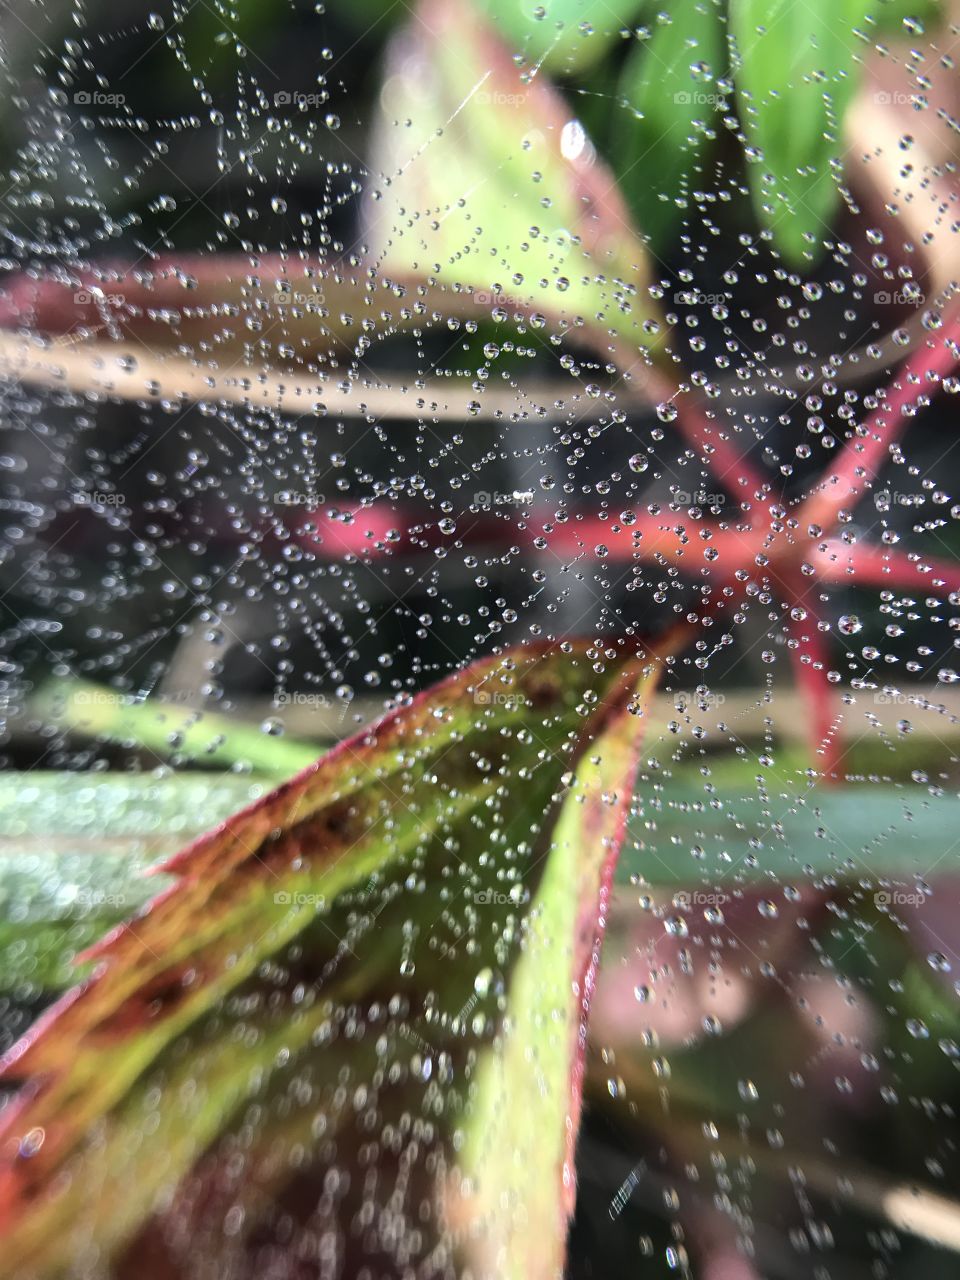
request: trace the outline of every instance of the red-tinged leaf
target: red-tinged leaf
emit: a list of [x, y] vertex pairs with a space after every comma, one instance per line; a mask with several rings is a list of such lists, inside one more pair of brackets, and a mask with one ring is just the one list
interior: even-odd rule
[[496, 308], [616, 333], [636, 351], [658, 347], [665, 326], [648, 290], [650, 274], [645, 247], [635, 231], [618, 185], [564, 99], [543, 74], [520, 69], [497, 31], [469, 5], [456, 0], [421, 0], [415, 19], [393, 38], [381, 98], [382, 110], [371, 168], [378, 177], [367, 215], [366, 240], [371, 254], [387, 274], [433, 280], [470, 304], [478, 321]]
[[617, 706], [593, 739], [558, 815], [550, 854], [530, 920], [529, 945], [519, 960], [510, 987], [511, 1033], [499, 1051], [485, 1056], [479, 1079], [479, 1104], [470, 1126], [464, 1161], [476, 1189], [470, 1206], [481, 1229], [474, 1234], [471, 1255], [476, 1274], [513, 1280], [562, 1275], [567, 1219], [573, 1210], [576, 1191], [574, 1161], [584, 1075], [587, 1021], [594, 990], [615, 865], [624, 840], [641, 742], [635, 713], [653, 684], [647, 675], [634, 701]]
[[[304, 773], [203, 837], [162, 869], [179, 877], [173, 887], [96, 949], [99, 967], [10, 1052], [2, 1065], [5, 1082], [22, 1088], [3, 1115], [0, 1142], [0, 1230], [6, 1274], [15, 1277], [230, 1277], [379, 1274], [459, 1275], [472, 1260], [474, 1276], [553, 1276], [573, 1195], [572, 1173], [585, 1025], [609, 883], [630, 799], [639, 723], [627, 708], [638, 679], [636, 663], [606, 672], [599, 651], [571, 645], [520, 650], [476, 663], [331, 752]], [[556, 1240], [536, 1264], [525, 1225], [535, 1221]]]

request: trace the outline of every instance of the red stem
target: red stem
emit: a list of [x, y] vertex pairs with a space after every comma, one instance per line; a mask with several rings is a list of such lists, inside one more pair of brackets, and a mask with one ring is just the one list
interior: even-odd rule
[[943, 380], [960, 363], [960, 303], [949, 311], [937, 336], [914, 351], [876, 409], [871, 413], [863, 427], [864, 435], [858, 434], [845, 445], [833, 470], [824, 477], [802, 504], [798, 517], [804, 527], [813, 523], [826, 530], [833, 527], [842, 508], [852, 506], [871, 484], [889, 455], [890, 447], [901, 434], [908, 420], [907, 411], [918, 405], [921, 397], [935, 393]]

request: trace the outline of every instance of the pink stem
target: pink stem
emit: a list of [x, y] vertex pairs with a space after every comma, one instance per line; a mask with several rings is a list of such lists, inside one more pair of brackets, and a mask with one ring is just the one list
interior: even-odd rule
[[849, 546], [837, 539], [829, 539], [825, 544], [825, 550], [816, 552], [812, 558], [822, 580], [850, 585], [868, 586], [917, 592], [922, 589], [929, 595], [944, 597], [960, 590], [960, 564], [926, 556], [915, 560], [902, 551], [861, 544]]
[[806, 607], [807, 617], [799, 621], [790, 616], [786, 625], [789, 638], [797, 641], [797, 647], [789, 650], [797, 687], [806, 700], [809, 712], [805, 726], [811, 761], [820, 758], [822, 771], [829, 776], [834, 776], [838, 769], [841, 745], [834, 721], [834, 698], [832, 688], [827, 678], [830, 662], [829, 648], [817, 625], [818, 620], [813, 611]]
[[914, 352], [890, 387], [881, 405], [871, 413], [864, 425], [865, 436], [857, 435], [846, 443], [832, 472], [824, 477], [802, 504], [798, 516], [803, 526], [815, 524], [827, 531], [835, 525], [839, 511], [855, 503], [877, 475], [889, 455], [890, 447], [901, 434], [908, 420], [908, 410], [916, 406], [922, 397], [935, 393], [942, 381], [960, 361], [960, 306], [954, 306], [945, 318], [942, 332]]

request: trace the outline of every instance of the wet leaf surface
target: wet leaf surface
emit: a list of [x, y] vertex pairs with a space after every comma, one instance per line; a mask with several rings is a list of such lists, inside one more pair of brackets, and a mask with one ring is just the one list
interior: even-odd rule
[[[632, 792], [638, 724], [627, 706], [637, 677], [600, 677], [584, 650], [522, 652], [478, 664], [349, 742], [164, 865], [177, 883], [96, 951], [97, 971], [5, 1057], [4, 1079], [24, 1089], [6, 1110], [2, 1194], [6, 1254], [12, 1275], [59, 1275], [75, 1257], [91, 1257], [90, 1274], [130, 1274], [148, 1248], [160, 1274], [199, 1275], [214, 1257], [251, 1276], [280, 1248], [288, 1215], [326, 1213], [302, 1194], [319, 1180], [340, 1188], [336, 1212], [368, 1216], [386, 1266], [399, 1267], [403, 1256], [478, 1257], [478, 1274], [531, 1275], [526, 1218], [541, 1219], [554, 1238], [558, 1266], [570, 1208], [584, 1028], [609, 886]], [[364, 1182], [365, 1152], [375, 1130], [386, 1145], [375, 1185]], [[423, 1221], [424, 1230], [395, 1236], [382, 1216], [399, 1214]], [[260, 1117], [254, 1146], [237, 1147], [254, 1111]], [[594, 706], [591, 757], [576, 745]], [[519, 1143], [488, 1145], [496, 1122]], [[506, 1199], [504, 1161], [522, 1180]], [[339, 1248], [343, 1268], [359, 1245], [347, 1238]]]

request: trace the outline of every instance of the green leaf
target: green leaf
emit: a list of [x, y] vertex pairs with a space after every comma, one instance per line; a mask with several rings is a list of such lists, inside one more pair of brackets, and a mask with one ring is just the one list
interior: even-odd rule
[[730, 0], [729, 17], [736, 48], [734, 64], [742, 126], [748, 142], [748, 173], [754, 205], [760, 222], [773, 232], [774, 243], [789, 264], [800, 267], [816, 258], [824, 236], [830, 232], [838, 203], [843, 116], [859, 81], [861, 57], [868, 47], [864, 42], [865, 18], [871, 7], [862, 0], [850, 0], [844, 5], [788, 3], [783, 0]]
[[262, 1273], [280, 1250], [317, 1263], [318, 1240], [337, 1254], [337, 1274], [354, 1275], [365, 1264], [391, 1271], [444, 1257], [477, 1267], [490, 1257], [493, 1275], [529, 1280], [557, 1274], [572, 1195], [572, 1145], [577, 1127], [585, 1025], [609, 886], [630, 803], [640, 724], [633, 715], [636, 669], [604, 670], [598, 651], [566, 643], [561, 649], [529, 648], [477, 663], [338, 747], [301, 775], [216, 828], [162, 868], [177, 881], [145, 913], [120, 928], [95, 951], [96, 970], [3, 1059], [3, 1079], [25, 1087], [4, 1112], [0, 1143], [0, 1219], [6, 1276], [35, 1280], [61, 1276], [82, 1257], [118, 1278], [141, 1274], [145, 1255], [167, 1276]]
[[97, 740], [139, 746], [182, 763], [216, 766], [239, 763], [253, 770], [285, 778], [306, 767], [318, 754], [314, 746], [287, 738], [279, 739], [222, 715], [169, 703], [143, 702], [105, 687], [77, 682], [54, 682], [40, 691], [30, 708], [46, 721]]
[[366, 242], [387, 278], [437, 282], [463, 314], [481, 320], [534, 313], [533, 327], [600, 325], [631, 342], [634, 348], [656, 348], [664, 324], [648, 291], [650, 276], [644, 245], [634, 230], [620, 191], [570, 107], [542, 74], [523, 74], [497, 35], [470, 7], [448, 0], [422, 0], [416, 21], [396, 36], [389, 53], [371, 169], [375, 189], [367, 211]]
[[490, 20], [504, 39], [526, 55], [527, 59], [555, 73], [571, 73], [595, 66], [622, 37], [621, 32], [645, 8], [646, 0], [634, 0], [612, 8], [606, 0], [543, 0], [542, 4], [531, 0], [479, 0], [478, 7]]
[[74, 957], [98, 939], [109, 928], [141, 908], [157, 891], [158, 883], [144, 878], [142, 872], [160, 856], [170, 856], [184, 841], [267, 791], [268, 785], [235, 775], [194, 774], [159, 778], [146, 774], [32, 772], [0, 775], [0, 992], [28, 1001], [65, 988], [78, 980]]
[[[741, 783], [724, 782], [721, 770], [715, 770], [706, 791], [702, 777], [697, 783], [685, 771], [662, 781], [659, 790], [642, 786], [631, 823], [631, 834], [618, 867], [618, 882], [627, 883], [635, 875], [651, 886], [679, 888], [700, 884], [743, 885], [799, 882], [826, 875], [850, 881], [867, 876], [875, 886], [897, 876], [908, 881], [953, 844], [960, 817], [960, 797], [947, 793], [932, 797], [923, 785], [883, 786], [873, 781], [836, 787], [812, 784], [799, 773], [792, 779], [767, 776], [765, 789], [756, 786], [756, 764], [745, 765]], [[942, 866], [952, 870], [959, 858], [953, 854]]]
[[923, 27], [935, 24], [943, 18], [943, 6], [941, 0], [875, 0], [869, 12], [876, 25], [876, 32], [885, 35], [915, 38], [919, 32], [917, 24]]
[[725, 61], [723, 21], [717, 0], [694, 0], [689, 4], [659, 16], [649, 40], [635, 47], [626, 62], [620, 84], [621, 95], [631, 109], [614, 116], [614, 140], [618, 178], [636, 213], [641, 229], [649, 235], [658, 253], [668, 248], [678, 229], [677, 198], [685, 193], [686, 181], [696, 169], [722, 96], [716, 85]]

